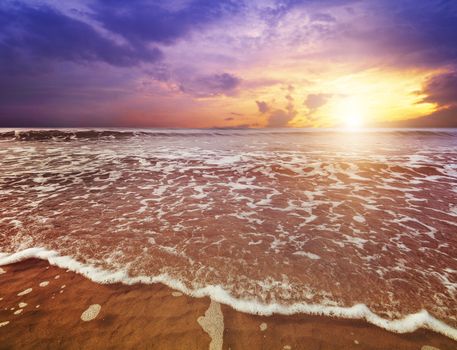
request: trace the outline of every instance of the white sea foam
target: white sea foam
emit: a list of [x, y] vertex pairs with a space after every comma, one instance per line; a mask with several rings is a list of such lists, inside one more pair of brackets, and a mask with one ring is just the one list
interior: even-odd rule
[[32, 292], [33, 289], [31, 288], [29, 288], [17, 294], [19, 296], [23, 296]]
[[101, 309], [101, 305], [97, 304], [92, 304], [82, 313], [80, 317], [82, 321], [88, 322], [96, 318], [98, 315]]
[[228, 305], [241, 312], [262, 315], [282, 314], [287, 315], [302, 313], [352, 319], [363, 319], [370, 323], [390, 331], [398, 333], [412, 332], [420, 328], [426, 328], [446, 336], [457, 341], [457, 330], [432, 316], [425, 310], [394, 320], [385, 319], [374, 313], [365, 304], [357, 304], [350, 307], [332, 306], [318, 304], [300, 303], [285, 306], [277, 303], [266, 304], [253, 300], [245, 300], [235, 298], [218, 285], [209, 285], [203, 288], [192, 290], [188, 288], [180, 281], [172, 278], [167, 274], [162, 274], [155, 276], [145, 276], [129, 277], [126, 272], [121, 270], [113, 271], [103, 270], [89, 265], [83, 264], [68, 256], [61, 256], [55, 251], [50, 251], [43, 248], [36, 247], [10, 254], [0, 252], [0, 266], [11, 264], [31, 258], [39, 258], [47, 261], [52, 265], [78, 273], [98, 283], [105, 284], [118, 282], [130, 285], [138, 283], [150, 284], [157, 283], [162, 283], [173, 289], [194, 297], [209, 297], [214, 301]]
[[298, 252], [294, 252], [293, 255], [303, 256], [313, 260], [317, 260], [321, 258], [320, 256], [309, 252], [299, 251]]

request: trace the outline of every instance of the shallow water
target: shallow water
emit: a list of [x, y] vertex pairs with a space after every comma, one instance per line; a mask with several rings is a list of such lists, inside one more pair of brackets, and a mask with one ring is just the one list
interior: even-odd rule
[[[342, 316], [367, 318], [371, 322], [396, 331], [409, 330], [416, 325], [438, 328], [446, 326], [431, 320], [438, 319], [455, 328], [457, 322], [457, 130], [374, 130], [358, 133], [277, 129], [273, 130], [208, 130], [80, 131], [1, 131], [0, 136], [0, 250], [0, 264], [32, 255], [50, 259], [73, 268], [99, 282], [123, 281], [127, 283], [161, 281], [190, 294], [208, 294], [243, 311], [266, 313], [320, 312]], [[412, 319], [400, 323], [390, 322], [416, 313]], [[455, 329], [447, 328], [442, 332], [457, 337]], [[367, 308], [346, 309], [363, 303]]]

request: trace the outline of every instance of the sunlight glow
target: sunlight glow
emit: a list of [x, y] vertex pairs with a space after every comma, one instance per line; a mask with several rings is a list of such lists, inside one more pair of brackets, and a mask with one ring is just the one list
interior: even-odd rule
[[350, 130], [360, 130], [363, 126], [364, 113], [363, 111], [364, 109], [362, 103], [355, 98], [352, 97], [342, 100], [338, 107], [338, 113], [340, 121], [340, 125], [345, 129]]
[[[412, 119], [431, 114], [436, 110], [436, 104], [424, 102], [425, 96], [418, 93], [422, 88], [423, 83], [430, 76], [437, 73], [433, 71], [412, 71], [408, 72], [369, 70], [360, 73], [347, 75], [337, 72], [330, 73], [322, 79], [318, 79], [311, 91], [308, 85], [297, 86], [292, 92], [288, 91], [295, 103], [296, 116], [289, 126], [305, 127], [340, 128], [344, 130], [360, 130], [365, 128], [382, 127], [383, 123], [394, 122], [398, 120]], [[321, 103], [314, 108], [297, 103], [303, 97], [311, 94], [321, 96]], [[265, 94], [259, 99], [267, 102], [269, 106], [273, 106], [284, 91], [278, 88], [269, 94]], [[283, 106], [289, 101], [283, 102]]]

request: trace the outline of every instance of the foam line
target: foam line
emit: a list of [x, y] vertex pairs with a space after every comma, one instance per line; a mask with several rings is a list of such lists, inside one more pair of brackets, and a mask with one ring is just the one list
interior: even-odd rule
[[315, 315], [320, 315], [350, 319], [363, 319], [372, 324], [392, 332], [399, 333], [413, 332], [420, 328], [429, 329], [457, 341], [457, 330], [432, 316], [425, 309], [417, 313], [410, 314], [401, 319], [395, 320], [385, 319], [375, 314], [365, 304], [357, 304], [351, 307], [328, 306], [317, 304], [297, 303], [286, 306], [275, 303], [265, 304], [250, 300], [243, 300], [237, 299], [219, 286], [213, 285], [194, 290], [189, 289], [180, 281], [172, 278], [166, 274], [162, 274], [155, 276], [147, 276], [129, 277], [126, 271], [107, 271], [89, 265], [83, 264], [68, 256], [60, 256], [57, 252], [35, 247], [10, 254], [6, 253], [0, 253], [0, 267], [32, 258], [37, 258], [48, 261], [52, 265], [78, 273], [97, 283], [106, 284], [117, 282], [130, 285], [138, 283], [149, 284], [160, 283], [193, 297], [199, 298], [208, 296], [213, 300], [230, 306], [240, 312], [263, 315], [281, 314], [286, 315], [301, 313]]

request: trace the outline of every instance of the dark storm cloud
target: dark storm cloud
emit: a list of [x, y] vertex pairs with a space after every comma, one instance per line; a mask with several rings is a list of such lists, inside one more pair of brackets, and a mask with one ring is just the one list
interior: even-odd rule
[[91, 7], [94, 12], [94, 18], [98, 20], [105, 28], [124, 37], [133, 43], [142, 42], [151, 42], [171, 44], [176, 40], [184, 36], [193, 30], [201, 28], [202, 26], [211, 22], [219, 20], [222, 16], [240, 11], [243, 6], [242, 2], [233, 0], [223, 0], [219, 1], [209, 0], [194, 0], [181, 7], [173, 8], [173, 2], [169, 2], [168, 7], [165, 1], [164, 3], [144, 0], [99, 0]]

